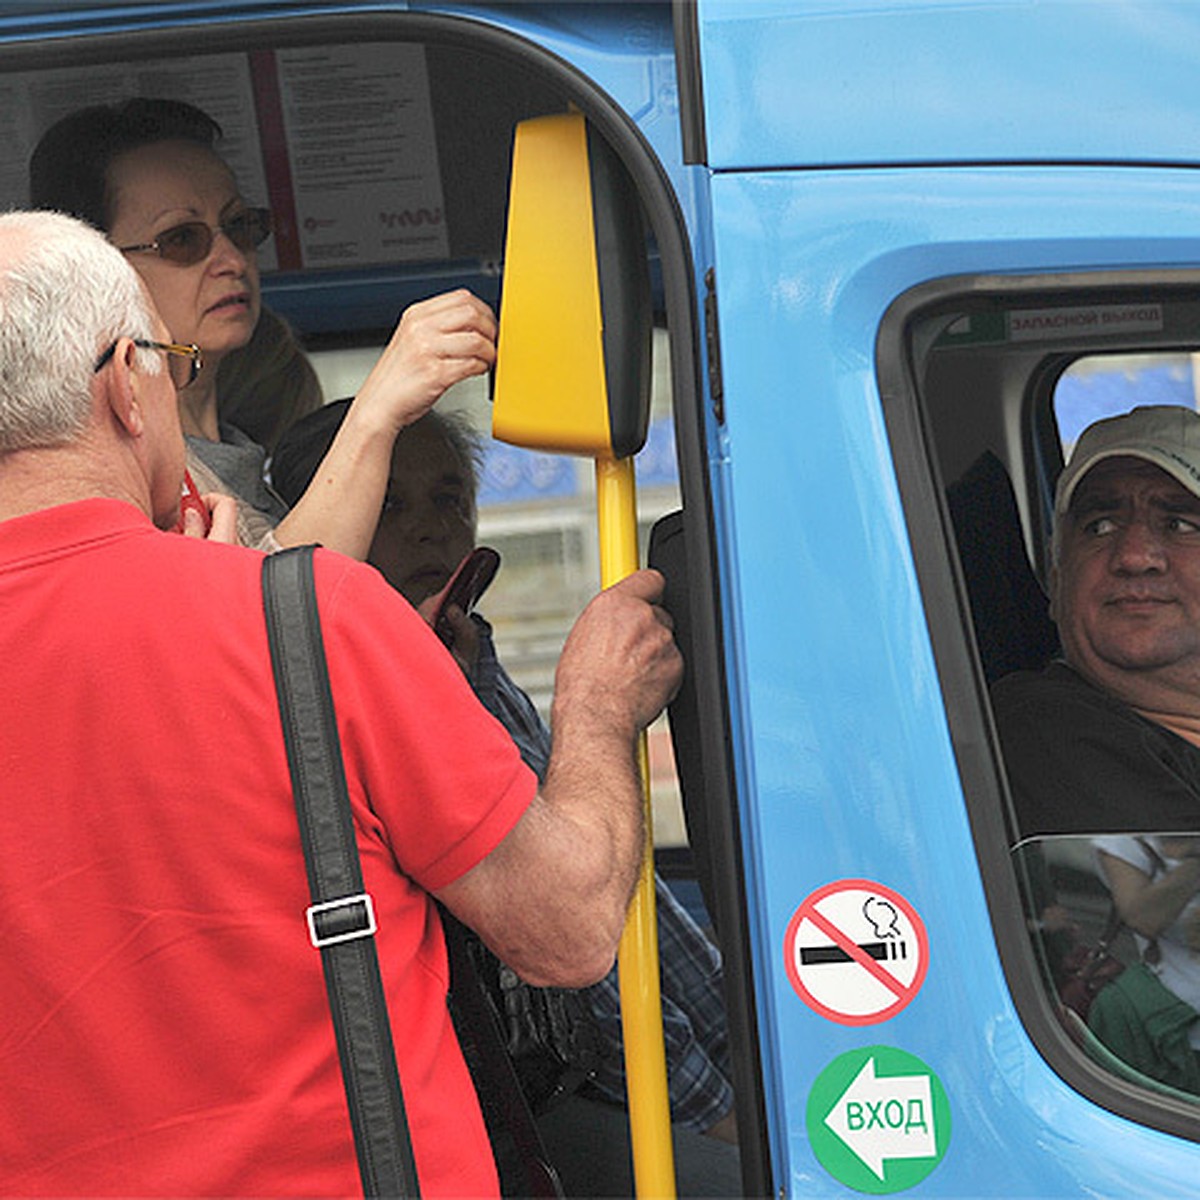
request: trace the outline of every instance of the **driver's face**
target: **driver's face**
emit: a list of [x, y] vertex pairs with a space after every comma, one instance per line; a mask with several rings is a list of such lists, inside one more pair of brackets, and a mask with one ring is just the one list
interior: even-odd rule
[[1060, 551], [1052, 582], [1053, 607], [1068, 660], [1087, 677], [1136, 702], [1138, 690], [1148, 682], [1169, 678], [1180, 683], [1185, 676], [1200, 679], [1200, 500], [1160, 468], [1137, 458], [1122, 457], [1103, 461], [1086, 474], [1074, 495], [1060, 535]]

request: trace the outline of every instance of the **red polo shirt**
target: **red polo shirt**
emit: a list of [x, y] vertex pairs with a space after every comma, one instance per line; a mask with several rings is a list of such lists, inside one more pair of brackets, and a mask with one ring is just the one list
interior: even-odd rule
[[[6, 1193], [27, 1195], [322, 1196], [361, 1192], [320, 961], [304, 929], [307, 885], [263, 625], [259, 553], [160, 533], [134, 507], [95, 499], [0, 523], [0, 963], [0, 1168]], [[497, 1184], [479, 1110], [446, 1010], [447, 967], [440, 926], [426, 894], [458, 878], [494, 849], [523, 812], [537, 787], [505, 732], [477, 703], [457, 667], [416, 613], [369, 568], [324, 551], [315, 559], [323, 629], [365, 879], [379, 914], [378, 944], [422, 1190], [426, 1196], [494, 1195]]]

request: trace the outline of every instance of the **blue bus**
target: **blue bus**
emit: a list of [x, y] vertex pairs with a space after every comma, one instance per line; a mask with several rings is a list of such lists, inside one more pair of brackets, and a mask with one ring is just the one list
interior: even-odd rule
[[[42, 131], [70, 107], [136, 93], [190, 99], [220, 120], [243, 190], [276, 213], [275, 238], [264, 250], [264, 297], [318, 356], [382, 344], [405, 303], [463, 284], [502, 309], [513, 262], [506, 251], [516, 131], [547, 118], [578, 116], [626, 182], [641, 217], [634, 252], [650, 301], [627, 317], [623, 354], [656, 353], [655, 476], [677, 479], [678, 500], [645, 518], [649, 557], [663, 566], [689, 675], [669, 725], [693, 873], [725, 959], [744, 1194], [771, 1198], [913, 1191], [924, 1196], [1194, 1196], [1200, 1167], [1198, 1099], [1142, 1073], [1097, 1039], [1058, 991], [1044, 914], [1061, 911], [1083, 940], [1099, 940], [1109, 903], [1087, 838], [1021, 841], [990, 707], [989, 683], [1056, 653], [1043, 599], [1053, 488], [1071, 442], [1091, 418], [1149, 400], [1195, 406], [1200, 329], [1200, 8], [1186, 0], [678, 0], [674, 3], [290, 3], [286, 0], [84, 4], [11, 0], [0, 15], [0, 186], [10, 207], [23, 204], [28, 152]], [[574, 513], [576, 484], [560, 480], [538, 503]], [[645, 413], [627, 447], [637, 471]], [[522, 536], [550, 527], [526, 513]]]

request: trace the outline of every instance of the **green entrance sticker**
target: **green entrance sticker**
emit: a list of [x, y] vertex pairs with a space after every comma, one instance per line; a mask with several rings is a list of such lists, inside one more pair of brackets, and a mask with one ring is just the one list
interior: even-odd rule
[[943, 1159], [950, 1140], [950, 1108], [944, 1089], [933, 1071], [920, 1059], [896, 1048], [878, 1045], [843, 1053], [825, 1068], [814, 1083], [808, 1099], [806, 1119], [810, 1143], [819, 1162], [839, 1182], [864, 1193], [887, 1194], [910, 1188], [928, 1176]]

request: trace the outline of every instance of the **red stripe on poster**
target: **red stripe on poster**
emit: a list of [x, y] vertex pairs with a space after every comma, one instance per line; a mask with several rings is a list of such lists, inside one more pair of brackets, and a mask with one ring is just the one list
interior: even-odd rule
[[278, 266], [282, 270], [299, 270], [303, 266], [298, 229], [297, 218], [275, 54], [272, 50], [249, 51], [249, 65], [269, 203], [273, 216], [273, 229]]

